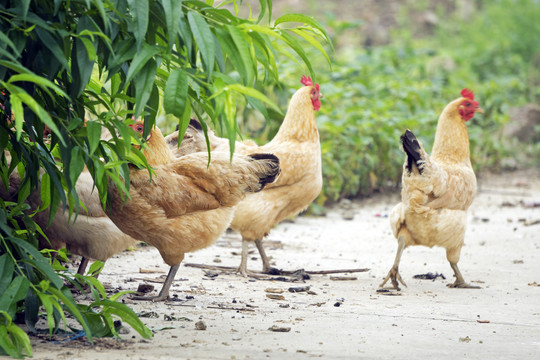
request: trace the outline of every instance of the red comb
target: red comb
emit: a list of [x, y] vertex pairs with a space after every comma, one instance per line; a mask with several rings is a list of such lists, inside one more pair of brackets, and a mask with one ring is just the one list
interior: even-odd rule
[[461, 93], [462, 96], [471, 100], [474, 100], [474, 94], [472, 90], [466, 88], [462, 90]]
[[310, 77], [306, 77], [304, 74], [303, 77], [301, 79], [301, 83], [306, 86], [312, 86], [313, 84], [312, 79]]

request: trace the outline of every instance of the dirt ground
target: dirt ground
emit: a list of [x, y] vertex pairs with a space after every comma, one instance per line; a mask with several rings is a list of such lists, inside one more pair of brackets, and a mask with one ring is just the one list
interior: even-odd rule
[[[35, 359], [305, 359], [310, 358], [345, 359], [440, 358], [487, 359], [491, 358], [520, 359], [536, 357], [540, 350], [540, 207], [529, 207], [532, 203], [540, 201], [540, 170], [479, 177], [479, 193], [469, 213], [469, 225], [459, 265], [467, 281], [483, 287], [479, 290], [446, 288], [446, 284], [454, 280], [442, 248], [413, 247], [405, 250], [400, 267], [401, 273], [408, 286], [400, 292], [377, 292], [377, 288], [393, 262], [397, 244], [390, 232], [387, 215], [398, 199], [398, 194], [380, 196], [352, 203], [353, 220], [344, 220], [344, 209], [336, 206], [324, 217], [299, 217], [293, 222], [283, 223], [273, 230], [266, 242], [267, 250], [278, 268], [293, 270], [302, 268], [307, 271], [369, 268], [366, 272], [313, 275], [304, 282], [245, 279], [233, 273], [182, 266], [172, 289], [173, 301], [162, 303], [137, 302], [130, 305], [138, 313], [147, 313], [142, 319], [155, 333], [154, 339], [143, 340], [130, 328], [121, 340], [99, 338], [93, 346], [79, 340], [55, 343], [39, 338], [32, 338]], [[118, 255], [107, 262], [101, 280], [116, 288], [135, 290], [144, 279], [158, 279], [168, 271], [156, 249], [147, 247]], [[240, 239], [236, 233], [227, 233], [212, 247], [186, 256], [185, 262], [233, 267], [239, 265]], [[412, 276], [429, 272], [443, 274], [447, 279], [423, 280]], [[260, 270], [260, 261], [255, 249], [249, 264], [249, 269]], [[307, 287], [310, 291], [290, 292], [289, 287]]]

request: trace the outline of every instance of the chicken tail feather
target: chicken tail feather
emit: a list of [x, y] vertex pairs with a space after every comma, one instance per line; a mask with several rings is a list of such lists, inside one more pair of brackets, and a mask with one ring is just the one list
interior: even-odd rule
[[420, 174], [424, 173], [423, 172], [423, 168], [421, 165], [424, 161], [421, 154], [422, 152], [421, 146], [419, 142], [415, 136], [410, 130], [406, 130], [406, 131], [401, 137], [401, 141], [403, 149], [407, 156], [407, 169], [410, 174], [413, 170], [413, 165], [416, 165]]
[[280, 164], [278, 157], [272, 154], [264, 153], [259, 153], [257, 154], [251, 154], [247, 156], [254, 160], [260, 162], [264, 164], [264, 170], [259, 175], [259, 184], [262, 186], [257, 191], [263, 190], [266, 185], [275, 181], [281, 172]]

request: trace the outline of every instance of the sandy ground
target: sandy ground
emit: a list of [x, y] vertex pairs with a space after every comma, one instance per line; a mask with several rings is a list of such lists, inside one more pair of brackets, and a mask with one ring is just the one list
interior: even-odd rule
[[[93, 347], [74, 340], [59, 344], [32, 338], [35, 359], [279, 359], [369, 359], [418, 358], [521, 359], [532, 358], [540, 354], [540, 223], [540, 208], [527, 208], [522, 202], [540, 201], [540, 171], [480, 177], [480, 191], [470, 211], [466, 242], [459, 265], [466, 280], [482, 289], [450, 289], [445, 286], [454, 279], [442, 248], [415, 247], [404, 250], [400, 270], [408, 286], [400, 292], [382, 293], [375, 291], [393, 263], [397, 244], [391, 233], [386, 216], [398, 199], [398, 195], [380, 196], [352, 203], [354, 220], [343, 220], [343, 208], [332, 208], [326, 217], [299, 217], [293, 222], [283, 223], [273, 230], [267, 241], [267, 251], [278, 268], [316, 270], [368, 268], [367, 272], [313, 275], [305, 283], [247, 279], [234, 274], [183, 266], [171, 291], [177, 301], [162, 303], [137, 302], [131, 305], [136, 312], [156, 316], [141, 318], [155, 333], [154, 339], [142, 340], [132, 329], [119, 340], [99, 340]], [[144, 248], [123, 253], [107, 261], [101, 280], [121, 289], [136, 290], [142, 278], [154, 279], [165, 275], [168, 269], [154, 248]], [[187, 255], [185, 262], [225, 266], [239, 265], [240, 239], [236, 233], [227, 233], [211, 248]], [[443, 274], [447, 279], [421, 280], [412, 276], [429, 272]], [[249, 264], [249, 269], [260, 270], [260, 262], [255, 249]], [[309, 286], [309, 292], [289, 293], [288, 288]], [[197, 324], [201, 320], [207, 330], [197, 330]], [[282, 293], [268, 293], [270, 288], [279, 289]], [[140, 273], [140, 269], [151, 270], [155, 273]]]

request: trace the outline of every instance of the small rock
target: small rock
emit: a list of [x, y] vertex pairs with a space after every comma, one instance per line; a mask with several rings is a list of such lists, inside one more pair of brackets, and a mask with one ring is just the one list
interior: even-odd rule
[[310, 286], [303, 286], [301, 287], [290, 287], [288, 290], [288, 291], [293, 293], [300, 292], [305, 292], [310, 290]]
[[143, 312], [138, 314], [137, 313], [138, 317], [151, 318], [159, 318], [159, 314], [153, 311], [149, 311], [151, 312]]
[[219, 276], [219, 272], [210, 270], [205, 272], [204, 276], [209, 278], [212, 279], [213, 279]]
[[142, 283], [143, 284], [139, 284], [138, 287], [137, 292], [144, 293], [149, 293], [153, 291], [155, 287], [154, 286], [150, 284], [146, 284]]
[[463, 338], [459, 338], [460, 343], [461, 342], [465, 342], [467, 343], [471, 341], [471, 338], [468, 336], [467, 336]]
[[116, 331], [120, 334], [123, 335], [129, 334], [130, 333], [130, 329], [124, 326], [123, 326], [121, 327]]
[[266, 290], [265, 288], [265, 292], [269, 293], [280, 294], [284, 292], [284, 290], [283, 289], [275, 288], [267, 288]]
[[292, 329], [289, 327], [282, 327], [275, 325], [274, 325], [267, 330], [269, 330], [275, 332], [288, 332]]
[[285, 300], [285, 297], [283, 295], [271, 294], [266, 294], [266, 298], [267, 297], [274, 300]]
[[207, 328], [206, 324], [202, 321], [199, 321], [195, 323], [195, 326], [196, 330], [206, 330]]

